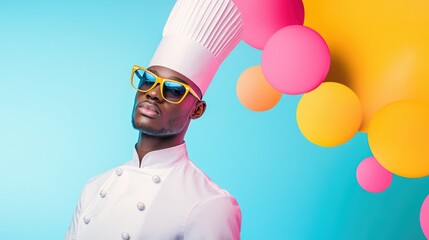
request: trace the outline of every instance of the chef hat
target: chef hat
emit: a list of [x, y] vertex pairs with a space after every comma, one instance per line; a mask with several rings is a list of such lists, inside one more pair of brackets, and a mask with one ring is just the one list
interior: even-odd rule
[[205, 93], [213, 77], [221, 63], [239, 42], [243, 31], [241, 14], [232, 0], [178, 0], [172, 10], [164, 28], [163, 37], [149, 65], [153, 66], [157, 65], [166, 67], [176, 71], [182, 74], [194, 82], [200, 89], [203, 95]]

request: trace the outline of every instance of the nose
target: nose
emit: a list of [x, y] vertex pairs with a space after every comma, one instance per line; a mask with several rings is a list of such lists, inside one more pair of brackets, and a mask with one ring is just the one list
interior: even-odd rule
[[154, 88], [149, 91], [145, 93], [146, 97], [146, 98], [151, 99], [159, 103], [163, 101], [163, 99], [160, 91], [161, 91], [160, 83], [159, 85], [158, 83]]

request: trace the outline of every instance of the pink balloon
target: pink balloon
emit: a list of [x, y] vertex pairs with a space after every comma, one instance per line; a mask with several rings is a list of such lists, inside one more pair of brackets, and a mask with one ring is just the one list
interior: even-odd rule
[[358, 167], [356, 173], [357, 180], [360, 186], [365, 190], [369, 192], [375, 192], [373, 193], [381, 192], [385, 190], [390, 186], [392, 179], [392, 174], [379, 164], [377, 160], [373, 157], [368, 157], [361, 162]]
[[236, 0], [234, 1], [241, 12], [243, 17], [244, 33], [243, 40], [251, 46], [262, 50], [270, 37], [278, 30], [289, 25], [302, 25], [304, 21], [304, 7], [301, 0]]
[[425, 199], [422, 205], [420, 212], [420, 224], [424, 234], [428, 240], [429, 238], [429, 194]]
[[328, 46], [322, 37], [315, 31], [308, 27], [297, 25], [285, 27], [276, 32], [268, 41], [262, 53], [262, 67], [264, 75], [269, 83], [276, 89], [281, 92], [288, 94], [302, 94], [310, 91], [318, 87], [325, 79], [329, 70], [330, 64], [330, 54]]

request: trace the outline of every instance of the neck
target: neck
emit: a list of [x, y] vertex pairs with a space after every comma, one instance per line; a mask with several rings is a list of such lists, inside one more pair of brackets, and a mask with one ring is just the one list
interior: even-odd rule
[[159, 150], [176, 146], [182, 144], [184, 141], [183, 135], [182, 137], [181, 134], [172, 136], [164, 137], [159, 137], [151, 136], [144, 134], [140, 132], [138, 141], [137, 142], [135, 146], [138, 155], [140, 160], [149, 152]]

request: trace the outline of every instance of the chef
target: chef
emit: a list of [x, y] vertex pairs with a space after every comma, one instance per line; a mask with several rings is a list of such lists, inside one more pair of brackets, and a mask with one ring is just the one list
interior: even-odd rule
[[131, 85], [137, 90], [132, 117], [133, 127], [139, 131], [139, 138], [133, 149], [133, 158], [126, 163], [89, 180], [82, 192], [65, 239], [93, 240], [126, 239], [160, 240], [167, 239], [209, 239], [240, 239], [241, 213], [236, 200], [229, 193], [218, 186], [191, 162], [188, 156], [184, 137], [191, 120], [200, 118], [207, 107], [202, 98], [219, 66], [241, 39], [242, 31], [242, 18], [232, 0], [177, 0], [164, 28], [163, 37], [148, 67], [133, 66], [131, 76]]

